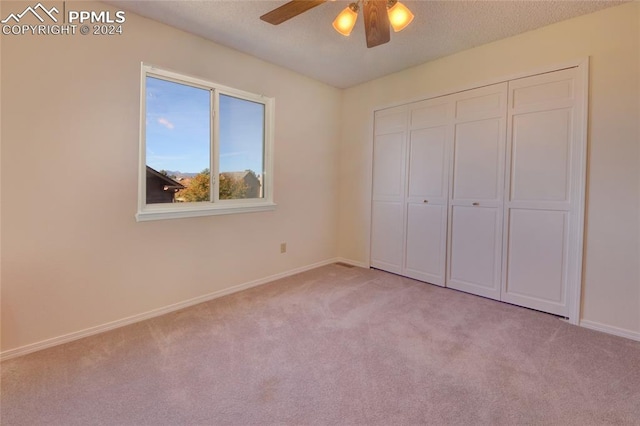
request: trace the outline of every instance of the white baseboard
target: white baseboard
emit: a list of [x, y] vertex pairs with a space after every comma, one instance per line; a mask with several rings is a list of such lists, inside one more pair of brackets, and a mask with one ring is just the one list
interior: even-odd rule
[[636, 332], [634, 331], [616, 327], [592, 321], [586, 320], [581, 320], [579, 324], [581, 326], [590, 329], [622, 337], [637, 341], [640, 341], [640, 332]]
[[31, 353], [48, 348], [104, 332], [152, 318], [224, 296], [303, 272], [333, 263], [340, 262], [352, 264], [355, 266], [361, 266], [353, 262], [339, 258], [334, 258], [319, 262], [280, 273], [234, 286], [187, 300], [121, 319], [49, 339], [8, 350], [0, 352], [0, 361], [2, 361]]
[[345, 258], [339, 257], [335, 259], [335, 262], [338, 262], [358, 267], [368, 269], [370, 268], [370, 265], [366, 263], [352, 260]]
[[[0, 361], [24, 355], [83, 338], [149, 319], [221, 297], [303, 272], [333, 263], [339, 262], [363, 268], [370, 268], [369, 264], [339, 257], [319, 262], [234, 286], [201, 296], [142, 313], [75, 332], [5, 351], [0, 352]], [[640, 342], [640, 332], [620, 328], [587, 320], [581, 320], [580, 326], [590, 329], [634, 340]]]

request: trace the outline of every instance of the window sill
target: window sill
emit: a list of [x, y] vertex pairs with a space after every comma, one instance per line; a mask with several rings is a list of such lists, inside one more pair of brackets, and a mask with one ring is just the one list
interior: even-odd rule
[[272, 202], [262, 202], [243, 205], [213, 205], [209, 204], [201, 205], [173, 207], [175, 204], [171, 205], [173, 208], [169, 208], [161, 206], [152, 206], [140, 211], [136, 215], [136, 222], [171, 219], [175, 219], [207, 216], [271, 211], [275, 210], [276, 204]]

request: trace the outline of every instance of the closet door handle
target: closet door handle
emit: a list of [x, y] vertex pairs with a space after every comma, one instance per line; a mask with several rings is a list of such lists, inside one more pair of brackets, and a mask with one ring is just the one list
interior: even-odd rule
[[472, 205], [474, 206], [478, 206], [481, 204], [478, 202], [473, 202]]

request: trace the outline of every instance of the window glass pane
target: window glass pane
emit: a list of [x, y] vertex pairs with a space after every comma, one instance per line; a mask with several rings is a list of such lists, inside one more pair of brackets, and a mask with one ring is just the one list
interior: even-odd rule
[[204, 89], [151, 77], [146, 78], [146, 204], [182, 202], [210, 201], [210, 131], [211, 127], [210, 100], [210, 91]]
[[219, 133], [220, 137], [219, 158], [220, 178], [219, 199], [264, 198], [263, 186], [264, 164], [264, 127], [265, 105], [225, 95], [219, 95], [219, 102], [220, 113], [219, 118]]

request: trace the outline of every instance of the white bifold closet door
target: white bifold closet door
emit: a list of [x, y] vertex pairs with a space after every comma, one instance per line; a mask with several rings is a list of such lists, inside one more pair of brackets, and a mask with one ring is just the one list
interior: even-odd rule
[[[580, 166], [584, 153], [580, 134], [582, 127], [577, 125], [584, 101], [576, 69], [570, 69], [516, 80], [509, 82], [508, 135], [508, 152], [509, 164], [506, 171], [507, 189], [504, 213], [504, 252], [502, 300], [512, 303], [564, 316], [569, 316], [568, 281], [578, 279], [581, 265], [579, 252], [582, 248], [581, 223], [584, 172]], [[574, 282], [571, 287], [579, 286], [580, 282]]]
[[371, 266], [441, 286], [445, 283], [449, 148], [452, 135], [452, 105], [445, 100], [436, 99], [376, 112], [374, 141], [371, 260]]
[[459, 93], [452, 96], [455, 107], [455, 130], [449, 206], [449, 256], [447, 286], [456, 289], [499, 300], [501, 289], [502, 231], [507, 95], [507, 82]]
[[394, 273], [402, 274], [404, 259], [404, 231], [406, 172], [406, 157], [408, 114], [406, 106], [380, 111], [375, 113], [374, 136], [373, 180], [372, 204], [371, 245], [371, 266]]
[[406, 208], [406, 252], [404, 264], [404, 274], [412, 278], [443, 286], [445, 282], [448, 189], [449, 171], [449, 149], [452, 136], [452, 123], [453, 111], [447, 98], [423, 101], [412, 105], [410, 113], [409, 133]]

